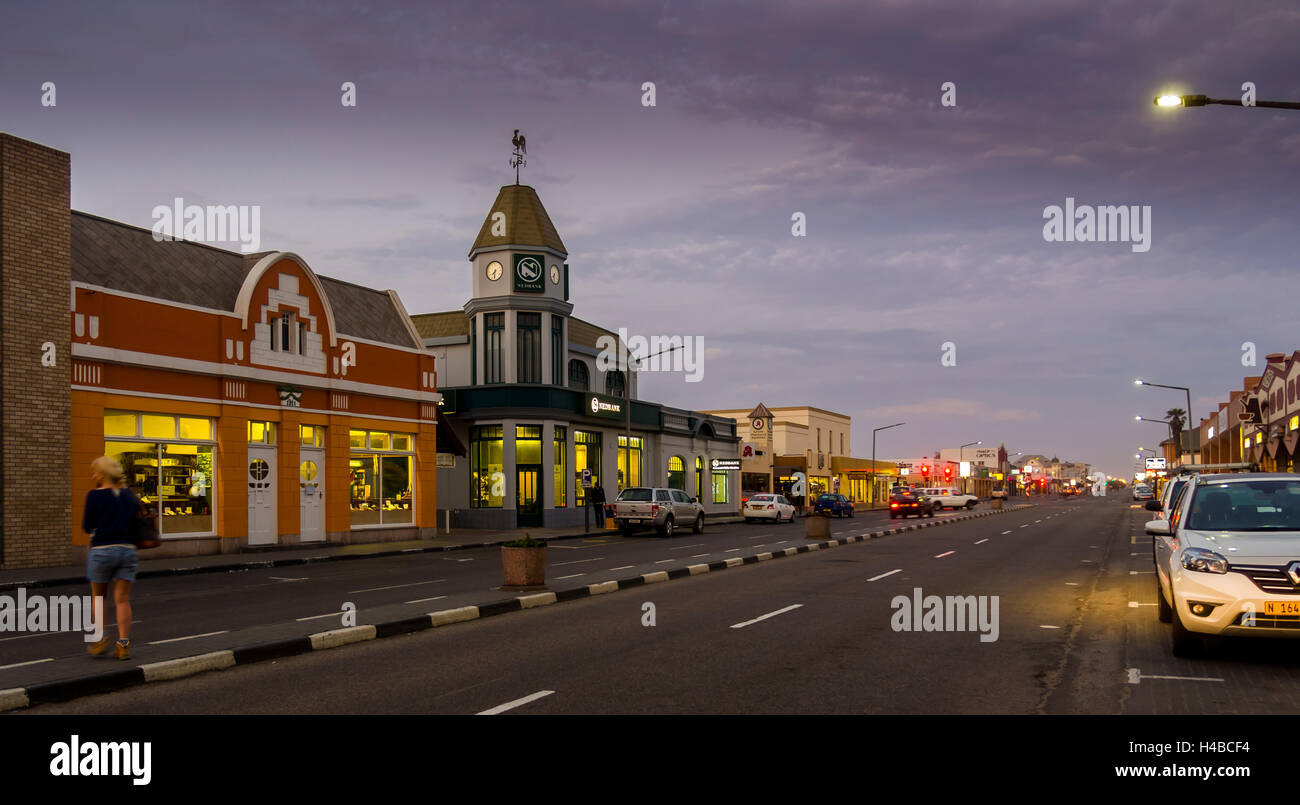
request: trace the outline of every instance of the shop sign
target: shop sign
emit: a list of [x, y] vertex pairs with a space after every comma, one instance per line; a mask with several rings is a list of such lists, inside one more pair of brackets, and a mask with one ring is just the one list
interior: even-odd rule
[[436, 453], [436, 467], [447, 467], [454, 468], [456, 464], [456, 457], [454, 454], [444, 453]]
[[624, 403], [623, 399], [597, 394], [584, 394], [582, 412], [597, 417], [620, 419], [624, 417], [623, 407]]
[[544, 293], [545, 289], [544, 263], [546, 255], [526, 253], [514, 253], [513, 288], [515, 292]]
[[1167, 460], [1163, 457], [1146, 458], [1146, 468], [1149, 470], [1165, 469]]
[[741, 454], [742, 459], [751, 459], [756, 456], [754, 443], [742, 443]]
[[711, 460], [711, 470], [720, 472], [725, 471], [736, 471], [740, 470], [740, 459], [723, 459], [715, 458]]

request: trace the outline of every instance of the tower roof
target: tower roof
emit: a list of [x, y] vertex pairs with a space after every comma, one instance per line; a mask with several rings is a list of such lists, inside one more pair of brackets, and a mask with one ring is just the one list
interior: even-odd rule
[[[533, 187], [522, 185], [506, 185], [501, 188], [496, 199], [488, 213], [470, 252], [471, 257], [480, 250], [513, 245], [540, 248], [548, 248], [567, 256], [567, 250]], [[499, 212], [505, 214], [505, 235], [493, 235], [494, 224], [493, 215]]]

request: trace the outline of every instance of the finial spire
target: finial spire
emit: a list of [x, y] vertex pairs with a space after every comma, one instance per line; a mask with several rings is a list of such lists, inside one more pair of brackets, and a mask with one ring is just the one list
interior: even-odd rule
[[519, 185], [519, 168], [526, 165], [525, 157], [526, 153], [526, 138], [522, 135], [518, 129], [515, 129], [512, 141], [514, 149], [510, 163], [511, 167], [515, 168], [516, 174], [516, 185]]

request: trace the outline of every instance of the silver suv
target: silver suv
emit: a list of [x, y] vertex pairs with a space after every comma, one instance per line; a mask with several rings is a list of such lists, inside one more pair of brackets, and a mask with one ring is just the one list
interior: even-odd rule
[[630, 487], [621, 491], [613, 504], [613, 519], [624, 536], [630, 535], [637, 527], [653, 526], [661, 537], [671, 537], [678, 526], [691, 525], [694, 533], [703, 533], [704, 510], [701, 504], [681, 490], [668, 488]]

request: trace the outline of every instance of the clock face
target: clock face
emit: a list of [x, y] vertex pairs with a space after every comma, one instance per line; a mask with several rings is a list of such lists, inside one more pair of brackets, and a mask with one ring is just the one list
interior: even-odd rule
[[501, 263], [497, 261], [492, 261], [486, 268], [486, 275], [489, 280], [496, 281], [500, 279], [503, 273], [503, 268]]
[[550, 268], [550, 277], [553, 283], [557, 285], [559, 284], [561, 277], [560, 268], [556, 265], [552, 265]]

